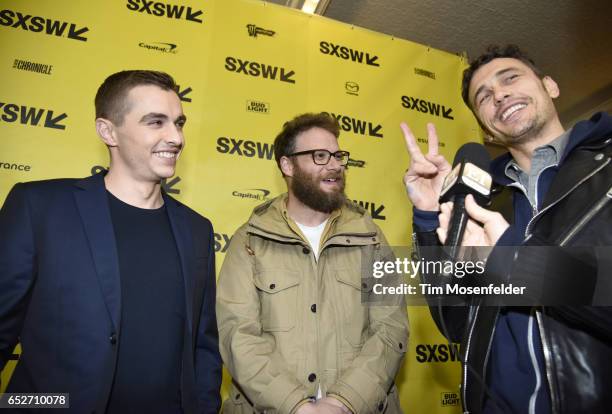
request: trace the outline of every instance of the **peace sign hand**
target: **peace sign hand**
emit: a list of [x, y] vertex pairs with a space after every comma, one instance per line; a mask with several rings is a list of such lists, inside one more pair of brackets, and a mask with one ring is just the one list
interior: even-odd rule
[[427, 123], [428, 135], [428, 152], [424, 155], [421, 151], [412, 132], [409, 128], [406, 123], [402, 122], [400, 126], [403, 132], [407, 149], [411, 159], [409, 167], [404, 176], [404, 181], [409, 199], [417, 209], [427, 211], [439, 211], [439, 199], [444, 179], [451, 170], [451, 166], [445, 158], [438, 153], [438, 139], [434, 125], [431, 123]]

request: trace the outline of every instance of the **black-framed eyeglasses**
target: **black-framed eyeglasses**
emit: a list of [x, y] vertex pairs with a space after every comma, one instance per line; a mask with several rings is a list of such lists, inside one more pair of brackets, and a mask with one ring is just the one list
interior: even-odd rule
[[332, 156], [336, 159], [341, 166], [346, 166], [349, 160], [350, 153], [347, 151], [342, 151], [340, 150], [333, 153], [327, 150], [323, 149], [312, 149], [314, 150], [309, 150], [297, 152], [288, 155], [288, 157], [291, 157], [300, 155], [311, 154], [314, 163], [318, 165], [327, 165]]

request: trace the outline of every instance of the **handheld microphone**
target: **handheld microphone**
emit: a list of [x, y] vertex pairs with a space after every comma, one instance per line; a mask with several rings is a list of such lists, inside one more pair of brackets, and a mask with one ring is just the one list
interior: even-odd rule
[[454, 205], [449, 225], [445, 246], [450, 247], [450, 256], [454, 261], [457, 255], [469, 217], [465, 210], [465, 197], [469, 194], [473, 195], [478, 204], [483, 205], [489, 200], [491, 192], [492, 178], [489, 172], [490, 157], [483, 145], [476, 143], [465, 143], [457, 152], [453, 162], [453, 168], [444, 181], [439, 202], [453, 201]]

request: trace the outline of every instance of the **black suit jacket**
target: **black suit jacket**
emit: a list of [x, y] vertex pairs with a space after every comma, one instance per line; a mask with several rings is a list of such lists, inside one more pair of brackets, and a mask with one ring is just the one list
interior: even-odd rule
[[[85, 179], [62, 179], [18, 184], [11, 190], [0, 212], [0, 370], [4, 367], [16, 343], [21, 342], [22, 353], [6, 392], [70, 392], [70, 413], [103, 413], [108, 401], [117, 362], [117, 344], [121, 334], [121, 295], [119, 267], [113, 228], [102, 173]], [[179, 254], [185, 289], [187, 323], [185, 329], [181, 387], [184, 413], [217, 413], [220, 405], [221, 361], [218, 349], [218, 336], [215, 313], [215, 294], [216, 288], [213, 232], [211, 222], [164, 193], [164, 199]], [[160, 340], [164, 340], [164, 332], [159, 332]]]

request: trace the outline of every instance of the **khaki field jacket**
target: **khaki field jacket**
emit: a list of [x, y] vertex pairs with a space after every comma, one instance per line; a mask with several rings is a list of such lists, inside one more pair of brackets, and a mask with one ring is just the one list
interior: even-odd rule
[[231, 393], [223, 408], [224, 413], [293, 413], [305, 399], [316, 396], [319, 386], [323, 395], [333, 396], [343, 402], [355, 413], [401, 413], [394, 380], [407, 349], [408, 327], [406, 308], [402, 301], [390, 306], [362, 304], [362, 295], [373, 287], [362, 279], [375, 261], [392, 256], [382, 232], [362, 208], [349, 202], [330, 217], [322, 236], [318, 262], [298, 226], [287, 215], [286, 202], [288, 195], [284, 194], [257, 207], [247, 223], [239, 228], [232, 239], [220, 273], [217, 292], [217, 315], [222, 357], [233, 378]]

